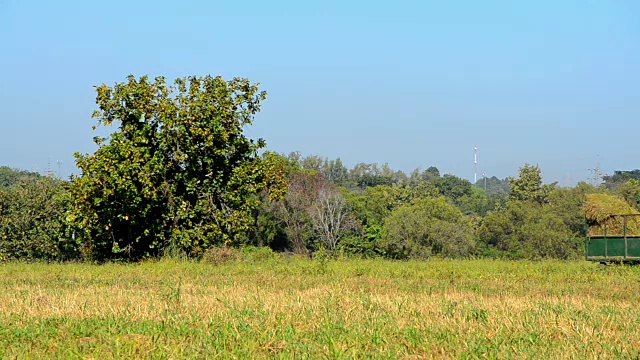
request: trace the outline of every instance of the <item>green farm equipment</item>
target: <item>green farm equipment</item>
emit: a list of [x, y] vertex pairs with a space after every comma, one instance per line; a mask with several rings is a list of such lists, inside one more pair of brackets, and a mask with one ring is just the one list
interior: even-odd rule
[[605, 221], [590, 224], [588, 237], [586, 241], [586, 260], [591, 261], [598, 261], [603, 263], [614, 262], [635, 262], [640, 261], [640, 214], [620, 214], [609, 216]]

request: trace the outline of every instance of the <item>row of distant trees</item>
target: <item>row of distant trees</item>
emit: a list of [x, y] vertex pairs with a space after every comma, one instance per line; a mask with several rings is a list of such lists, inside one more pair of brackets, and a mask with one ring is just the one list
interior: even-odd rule
[[[426, 258], [432, 256], [457, 257], [474, 257], [481, 256], [530, 259], [553, 258], [569, 259], [582, 256], [587, 227], [582, 207], [586, 194], [596, 192], [615, 192], [622, 188], [595, 187], [582, 182], [573, 188], [561, 188], [553, 184], [543, 184], [540, 167], [526, 164], [519, 170], [519, 177], [495, 181], [505, 186], [494, 187], [497, 191], [489, 193], [465, 180], [449, 174], [441, 176], [436, 168], [414, 173], [420, 175], [406, 177], [399, 174], [393, 182], [381, 184], [378, 175], [368, 172], [367, 177], [374, 184], [363, 187], [359, 185], [359, 174], [350, 169], [340, 183], [329, 180], [333, 161], [311, 157], [311, 162], [293, 155], [286, 157], [288, 190], [283, 200], [265, 200], [257, 213], [256, 243], [282, 250], [288, 249], [303, 253], [315, 251], [320, 248], [361, 256], [379, 256], [397, 259]], [[319, 212], [330, 218], [333, 214], [336, 233], [323, 234], [317, 220]], [[327, 193], [331, 194], [332, 203], [326, 203]], [[636, 188], [635, 196], [640, 195], [640, 188]]]
[[76, 163], [82, 174], [67, 181], [0, 167], [0, 259], [94, 260], [135, 259], [177, 254], [196, 258], [217, 247], [261, 246], [308, 255], [320, 250], [357, 256], [403, 259], [439, 257], [574, 258], [582, 255], [586, 224], [582, 208], [585, 194], [596, 192], [615, 193], [637, 208], [640, 191], [640, 171], [618, 172], [604, 178], [604, 185], [595, 187], [582, 182], [571, 189], [543, 183], [539, 167], [525, 164], [514, 179], [487, 178], [487, 191], [457, 176], [441, 173], [434, 167], [405, 174], [386, 165], [359, 164], [348, 170], [341, 161], [295, 153], [284, 155], [265, 151], [265, 141], [246, 138], [243, 130], [252, 123], [266, 94], [245, 79], [224, 80], [220, 77], [182, 78], [169, 85], [164, 78], [129, 77], [126, 82], [97, 87], [97, 125], [115, 128], [107, 138], [95, 137], [98, 150], [92, 154], [76, 154]]
[[[265, 191], [258, 193], [243, 231], [228, 232], [227, 237], [211, 238], [191, 247], [177, 246], [170, 240], [162, 245], [157, 239], [135, 250], [128, 244], [113, 242], [110, 247], [96, 248], [76, 222], [70, 182], [29, 172], [0, 167], [0, 258], [61, 260], [68, 259], [136, 258], [162, 255], [171, 251], [194, 256], [202, 255], [208, 248], [218, 246], [268, 246], [275, 250], [309, 254], [321, 249], [357, 256], [403, 259], [437, 256], [453, 257], [556, 258], [573, 258], [581, 256], [583, 237], [587, 234], [582, 206], [585, 194], [597, 192], [613, 193], [637, 208], [640, 195], [640, 180], [631, 172], [617, 172], [598, 188], [582, 182], [573, 188], [559, 188], [553, 184], [543, 185], [539, 168], [527, 165], [520, 169], [519, 177], [499, 181], [510, 185], [510, 191], [490, 194], [466, 181], [451, 175], [440, 176], [435, 168], [430, 168], [419, 181], [409, 182], [401, 175], [390, 184], [361, 187], [358, 183], [359, 174], [348, 169], [346, 180], [350, 187], [329, 180], [326, 171], [332, 167], [309, 165], [318, 161], [316, 156], [307, 161], [295, 154], [287, 156], [268, 153], [261, 157], [281, 170], [286, 184], [286, 191], [274, 198]], [[135, 222], [133, 216], [119, 214], [115, 218]], [[381, 176], [369, 170], [366, 175], [369, 179]], [[136, 229], [121, 228], [120, 232], [132, 234]], [[105, 232], [115, 220], [104, 217], [110, 222], [104, 225]], [[322, 158], [321, 165], [333, 162]]]

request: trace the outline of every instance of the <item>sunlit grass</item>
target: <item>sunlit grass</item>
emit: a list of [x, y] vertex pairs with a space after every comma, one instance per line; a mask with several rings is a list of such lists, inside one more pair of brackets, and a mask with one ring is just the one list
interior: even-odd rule
[[218, 265], [181, 261], [165, 261], [123, 265], [51, 264], [28, 264], [12, 263], [0, 265], [0, 358], [212, 358], [443, 358], [627, 358], [640, 356], [640, 297], [639, 293], [640, 267], [617, 266], [603, 267], [587, 262], [516, 262], [481, 260], [463, 261], [393, 262], [379, 260], [310, 260], [298, 258], [276, 258], [259, 261], [222, 263]]

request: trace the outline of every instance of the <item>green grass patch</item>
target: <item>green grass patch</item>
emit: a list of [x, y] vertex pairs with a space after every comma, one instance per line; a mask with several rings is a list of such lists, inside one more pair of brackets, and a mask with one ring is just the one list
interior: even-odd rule
[[153, 261], [134, 264], [37, 264], [9, 263], [0, 266], [0, 358], [365, 358], [595, 358], [630, 358], [640, 356], [639, 267], [621, 266], [602, 267], [588, 262], [516, 262], [485, 260], [461, 261], [394, 262], [382, 260], [311, 260], [293, 257], [263, 256], [216, 263], [201, 263], [185, 261]]

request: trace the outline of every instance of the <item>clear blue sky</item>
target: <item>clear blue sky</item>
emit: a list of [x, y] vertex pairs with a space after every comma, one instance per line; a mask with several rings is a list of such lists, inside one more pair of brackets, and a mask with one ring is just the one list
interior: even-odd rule
[[515, 174], [522, 163], [540, 163], [545, 180], [569, 184], [589, 178], [588, 170], [599, 162], [603, 171], [640, 168], [640, 1], [333, 1], [104, 1], [24, 1], [0, 0], [0, 165], [41, 170], [61, 159], [64, 175], [74, 171], [72, 152], [94, 152], [91, 112], [95, 109], [93, 85], [125, 80], [127, 74], [174, 77], [205, 74], [248, 77], [270, 93], [249, 135], [266, 139], [270, 150], [341, 158], [349, 167], [359, 162], [386, 162], [393, 168], [406, 171], [432, 166], [467, 179], [473, 179], [473, 145], [479, 145], [479, 171], [503, 178]]

